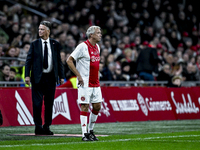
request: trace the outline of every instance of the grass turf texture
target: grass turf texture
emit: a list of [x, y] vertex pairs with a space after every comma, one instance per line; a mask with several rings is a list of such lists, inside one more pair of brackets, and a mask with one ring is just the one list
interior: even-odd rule
[[[56, 150], [54, 149], [62, 150], [66, 149], [87, 150], [93, 149], [112, 150], [132, 150], [130, 149], [139, 150], [200, 150], [200, 120], [182, 120], [180, 121], [156, 121], [140, 122], [136, 122], [114, 123], [96, 124], [94, 130], [96, 134], [110, 135], [106, 137], [98, 137], [100, 141], [90, 142], [82, 142], [80, 137], [63, 137], [41, 136], [14, 136], [9, 134], [33, 133], [34, 129], [34, 126], [14, 127], [0, 127], [0, 149], [22, 150], [28, 149], [41, 150]], [[79, 124], [74, 125], [52, 125], [51, 128], [52, 131], [57, 134], [81, 134], [81, 129]]]

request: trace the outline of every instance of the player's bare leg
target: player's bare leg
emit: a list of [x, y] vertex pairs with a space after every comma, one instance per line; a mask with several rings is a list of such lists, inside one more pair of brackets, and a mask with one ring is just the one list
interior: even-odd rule
[[85, 141], [93, 141], [92, 137], [91, 139], [88, 133], [87, 132], [87, 114], [89, 106], [89, 104], [81, 104], [80, 120], [81, 124], [82, 132], [82, 140]]
[[92, 112], [90, 114], [89, 121], [88, 130], [88, 134], [89, 132], [91, 136], [94, 141], [98, 141], [99, 140], [94, 134], [93, 129], [98, 116], [98, 114], [101, 108], [101, 103], [94, 103], [92, 104], [93, 108]]

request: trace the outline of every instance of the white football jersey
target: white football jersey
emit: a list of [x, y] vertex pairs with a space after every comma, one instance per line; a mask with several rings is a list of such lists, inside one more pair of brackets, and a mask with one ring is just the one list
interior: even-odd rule
[[98, 44], [97, 43], [94, 47], [87, 39], [87, 41], [80, 43], [71, 54], [71, 55], [76, 61], [76, 68], [79, 72], [84, 82], [84, 87], [98, 87], [100, 86], [99, 79], [99, 71], [100, 53], [100, 48]]

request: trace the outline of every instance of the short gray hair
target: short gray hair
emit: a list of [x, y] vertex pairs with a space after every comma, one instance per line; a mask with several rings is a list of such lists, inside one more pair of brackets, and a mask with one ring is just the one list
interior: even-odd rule
[[86, 34], [89, 39], [90, 35], [91, 34], [95, 33], [96, 28], [97, 29], [102, 29], [98, 26], [90, 26], [87, 30]]
[[41, 21], [40, 24], [46, 26], [48, 30], [51, 30], [51, 23], [48, 21]]

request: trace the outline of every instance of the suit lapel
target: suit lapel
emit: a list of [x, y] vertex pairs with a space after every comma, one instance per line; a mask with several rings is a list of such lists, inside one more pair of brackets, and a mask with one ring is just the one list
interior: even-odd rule
[[50, 41], [51, 48], [52, 56], [54, 55], [54, 46], [55, 42], [54, 44], [51, 38]]
[[56, 58], [53, 57], [54, 55], [54, 46], [55, 44], [51, 38], [50, 40], [50, 44], [51, 48], [53, 64], [54, 65], [55, 60], [54, 59]]
[[39, 52], [41, 57], [42, 63], [43, 65], [43, 54], [42, 49], [43, 43], [42, 45], [42, 40], [40, 38], [39, 43]]

